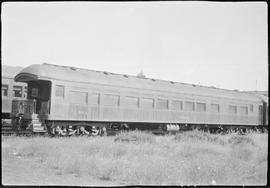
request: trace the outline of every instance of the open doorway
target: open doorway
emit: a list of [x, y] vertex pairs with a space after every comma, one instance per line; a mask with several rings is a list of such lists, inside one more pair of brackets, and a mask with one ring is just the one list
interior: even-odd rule
[[35, 112], [38, 114], [49, 114], [50, 112], [50, 107], [51, 89], [51, 81], [39, 80], [33, 80], [27, 82], [28, 86], [28, 99], [33, 99], [36, 101], [35, 108]]

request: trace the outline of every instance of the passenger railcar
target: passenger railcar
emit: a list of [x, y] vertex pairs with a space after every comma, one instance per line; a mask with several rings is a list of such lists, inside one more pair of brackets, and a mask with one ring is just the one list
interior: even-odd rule
[[2, 104], [2, 108], [1, 123], [2, 127], [1, 128], [2, 132], [9, 131], [10, 131], [11, 127], [11, 121], [10, 117], [12, 100], [14, 99], [21, 100], [26, 100], [27, 86], [25, 83], [19, 82], [14, 82], [14, 79], [15, 75], [19, 73], [23, 68], [21, 67], [14, 67], [3, 65], [2, 68], [2, 76], [1, 80], [2, 86], [2, 98], [1, 100]]
[[[266, 126], [261, 109], [264, 103], [261, 98], [249, 93], [175, 82], [125, 75], [83, 69], [49, 64], [44, 63], [32, 65], [23, 69], [15, 78], [15, 82], [25, 82], [28, 86], [28, 99], [24, 101], [13, 101], [12, 110], [12, 114], [15, 123], [16, 121], [16, 114], [21, 114], [20, 128], [30, 129], [35, 132], [48, 132], [52, 134], [60, 134], [65, 135], [69, 134], [84, 133], [88, 134], [93, 126], [98, 127], [100, 131], [110, 126], [135, 128], [142, 129], [154, 129], [159, 128], [167, 130], [178, 130], [183, 128], [200, 127], [211, 129], [219, 127], [227, 128], [238, 127], [242, 127], [246, 128], [251, 127]], [[23, 109], [18, 107], [23, 105]]]

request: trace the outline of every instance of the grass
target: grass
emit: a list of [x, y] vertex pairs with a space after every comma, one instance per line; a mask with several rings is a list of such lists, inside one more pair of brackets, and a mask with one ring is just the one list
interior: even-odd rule
[[215, 184], [220, 185], [265, 185], [267, 182], [267, 176], [268, 134], [262, 134], [254, 132], [244, 135], [239, 135], [235, 133], [224, 135], [215, 135], [198, 131], [192, 131], [176, 134], [178, 135], [155, 136], [151, 134], [138, 131], [122, 133], [114, 137], [81, 137], [59, 138], [37, 137], [2, 137], [2, 144], [12, 150], [14, 155], [30, 159], [34, 162], [41, 164], [45, 168], [57, 169], [57, 175], [73, 174], [80, 177], [90, 176], [105, 181], [119, 182], [128, 185], [211, 185]]

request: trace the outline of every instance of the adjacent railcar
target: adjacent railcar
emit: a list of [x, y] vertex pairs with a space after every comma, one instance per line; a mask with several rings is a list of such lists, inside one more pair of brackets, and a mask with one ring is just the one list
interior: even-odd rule
[[26, 100], [27, 86], [25, 83], [19, 82], [14, 82], [14, 79], [15, 75], [19, 73], [23, 68], [21, 67], [14, 67], [2, 65], [2, 77], [1, 81], [2, 85], [2, 100], [1, 98], [2, 104], [2, 113], [1, 117], [2, 123], [2, 132], [4, 127], [8, 130], [11, 125], [11, 121], [10, 117], [12, 100], [14, 99], [21, 100]]
[[[23, 69], [15, 78], [15, 82], [25, 82], [28, 86], [27, 100], [23, 101], [13, 101], [12, 110], [12, 114], [15, 123], [16, 114], [22, 114], [20, 128], [30, 129], [35, 132], [44, 132], [48, 131], [51, 134], [60, 134], [64, 135], [69, 134], [84, 133], [88, 134], [93, 126], [98, 127], [100, 131], [109, 126], [120, 125], [117, 127], [126, 127], [144, 129], [154, 129], [165, 126], [165, 130], [178, 130], [182, 128], [199, 127], [208, 128], [225, 127], [229, 128], [234, 127], [249, 127], [266, 126], [262, 119], [263, 115], [261, 109], [263, 105], [263, 100], [252, 94], [241, 92], [189, 84], [118, 74], [47, 64], [32, 65]], [[23, 109], [18, 107], [23, 105]]]

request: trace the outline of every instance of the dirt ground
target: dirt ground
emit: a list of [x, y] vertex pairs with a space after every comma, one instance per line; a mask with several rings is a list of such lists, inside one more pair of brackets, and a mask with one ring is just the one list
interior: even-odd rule
[[117, 186], [122, 185], [115, 182], [107, 181], [103, 181], [99, 179], [95, 179], [92, 177], [81, 176], [79, 177], [73, 174], [62, 174], [56, 169], [50, 169], [43, 165], [29, 159], [18, 156], [11, 150], [8, 145], [4, 145], [2, 144], [2, 185], [55, 185], [78, 186]]

